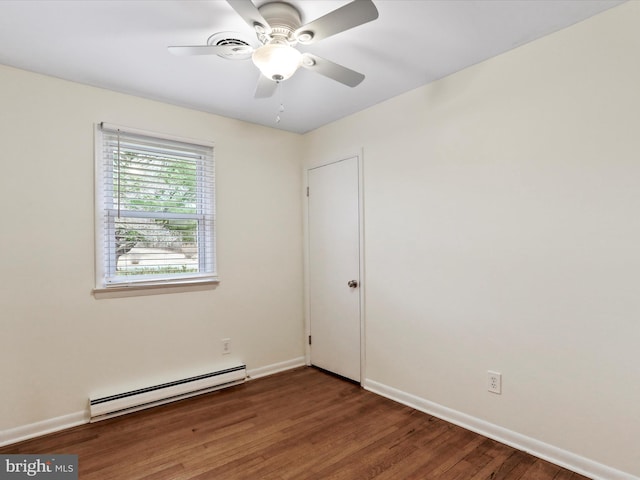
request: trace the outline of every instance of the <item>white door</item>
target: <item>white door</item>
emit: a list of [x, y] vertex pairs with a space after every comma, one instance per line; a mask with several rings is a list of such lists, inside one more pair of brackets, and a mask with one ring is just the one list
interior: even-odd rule
[[358, 158], [354, 157], [308, 171], [309, 273], [309, 297], [311, 346], [311, 364], [356, 381], [360, 381], [361, 340], [360, 325], [360, 250], [359, 189]]

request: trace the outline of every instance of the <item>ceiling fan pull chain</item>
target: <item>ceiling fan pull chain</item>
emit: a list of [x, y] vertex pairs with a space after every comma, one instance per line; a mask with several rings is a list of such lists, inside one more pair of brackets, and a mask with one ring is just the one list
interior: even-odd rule
[[280, 123], [281, 118], [280, 114], [284, 112], [285, 108], [284, 109], [284, 104], [281, 103], [279, 108], [279, 112], [276, 117], [276, 123]]
[[283, 87], [281, 83], [282, 82], [277, 82], [278, 84], [278, 88], [280, 91], [280, 103], [278, 113], [276, 117], [276, 123], [280, 123], [281, 119], [281, 115], [279, 115], [285, 111], [284, 102], [284, 98]]

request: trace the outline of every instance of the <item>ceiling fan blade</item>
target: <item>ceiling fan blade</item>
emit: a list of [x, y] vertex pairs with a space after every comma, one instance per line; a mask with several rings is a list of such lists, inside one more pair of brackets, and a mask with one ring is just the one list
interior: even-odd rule
[[248, 54], [254, 50], [251, 46], [239, 45], [199, 45], [197, 46], [172, 46], [168, 47], [169, 52], [175, 55], [183, 56], [190, 55], [219, 55]]
[[251, 0], [227, 0], [227, 2], [242, 18], [250, 27], [260, 33], [271, 34], [271, 28], [258, 9]]
[[355, 0], [307, 24], [302, 26], [295, 31], [295, 36], [301, 44], [311, 44], [328, 37], [371, 21], [377, 19], [379, 14], [377, 9], [371, 0]]
[[256, 88], [255, 94], [255, 98], [267, 98], [272, 96], [275, 92], [278, 86], [278, 83], [260, 74]]
[[354, 87], [360, 84], [364, 80], [365, 75], [333, 62], [317, 56], [304, 52], [301, 66], [307, 69], [325, 76], [350, 87]]

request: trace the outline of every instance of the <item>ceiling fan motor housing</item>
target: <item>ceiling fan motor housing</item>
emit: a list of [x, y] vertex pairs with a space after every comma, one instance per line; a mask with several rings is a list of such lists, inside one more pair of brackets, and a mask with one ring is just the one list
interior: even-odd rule
[[[296, 43], [293, 33], [302, 25], [300, 12], [296, 8], [289, 4], [281, 2], [273, 2], [262, 5], [258, 9], [271, 28], [271, 36], [283, 38], [290, 43]], [[258, 34], [259, 39], [264, 42], [259, 33]]]

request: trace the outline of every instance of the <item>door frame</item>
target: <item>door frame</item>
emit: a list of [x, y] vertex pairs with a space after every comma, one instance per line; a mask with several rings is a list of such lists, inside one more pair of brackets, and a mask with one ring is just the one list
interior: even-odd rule
[[307, 194], [309, 171], [315, 169], [355, 158], [357, 159], [358, 173], [358, 205], [359, 259], [359, 283], [360, 325], [360, 385], [365, 385], [366, 357], [366, 337], [365, 292], [366, 288], [365, 273], [364, 210], [364, 196], [363, 153], [361, 149], [358, 153], [341, 156], [337, 159], [320, 161], [305, 165], [303, 175], [303, 234], [304, 244], [303, 248], [304, 260], [304, 281], [305, 335], [304, 340], [306, 365], [311, 366], [311, 350], [308, 340], [311, 333], [310, 313], [309, 248], [309, 207]]

